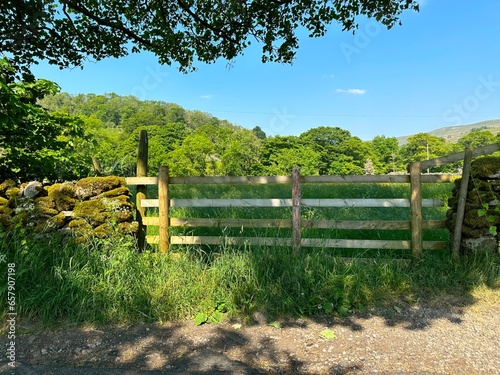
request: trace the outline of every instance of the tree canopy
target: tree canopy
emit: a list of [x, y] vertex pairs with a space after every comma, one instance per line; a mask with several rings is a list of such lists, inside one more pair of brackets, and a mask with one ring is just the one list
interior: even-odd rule
[[[410, 162], [441, 156], [462, 150], [466, 147], [475, 147], [494, 142], [500, 139], [487, 129], [477, 129], [465, 135], [455, 144], [426, 133], [420, 133], [408, 138], [408, 142], [401, 146], [395, 137], [376, 136], [372, 141], [364, 141], [339, 127], [319, 126], [308, 130], [297, 136], [267, 136], [260, 126], [249, 129], [243, 128], [204, 112], [188, 110], [176, 104], [159, 101], [142, 101], [132, 96], [120, 96], [111, 92], [102, 95], [57, 93], [37, 100], [37, 111], [45, 108], [49, 110], [47, 114], [57, 118], [64, 112], [79, 125], [79, 135], [69, 136], [57, 132], [43, 143], [29, 140], [30, 134], [21, 133], [22, 137], [18, 142], [25, 138], [30, 146], [46, 148], [58, 142], [65, 141], [65, 149], [60, 152], [44, 165], [55, 169], [49, 179], [63, 179], [70, 171], [76, 178], [92, 173], [94, 159], [98, 161], [100, 173], [130, 176], [135, 173], [138, 139], [140, 130], [146, 130], [148, 134], [150, 175], [155, 175], [161, 165], [169, 165], [171, 176], [246, 175], [290, 175], [292, 168], [299, 167], [303, 175], [356, 174], [377, 174], [405, 172]], [[3, 97], [5, 103], [11, 103], [14, 88], [41, 88], [40, 83], [9, 83], [2, 89], [11, 88], [8, 95]], [[18, 165], [21, 159], [10, 158], [9, 166], [17, 168], [12, 175], [20, 179], [26, 179], [17, 173], [25, 167]], [[14, 152], [24, 152], [29, 150], [29, 155], [35, 155], [33, 148], [27, 149], [25, 144], [11, 143]], [[450, 172], [458, 169], [459, 163], [433, 169], [429, 172]], [[9, 126], [0, 126], [0, 141], [8, 134]], [[3, 151], [0, 147], [0, 165], [8, 160], [1, 155], [6, 149], [5, 145]], [[41, 80], [47, 85], [57, 91], [57, 86]], [[44, 170], [38, 164], [33, 173]], [[49, 131], [52, 122], [43, 122]], [[0, 114], [0, 125], [5, 125]], [[29, 103], [23, 98], [23, 104]]]
[[37, 102], [45, 96], [58, 93], [59, 88], [55, 83], [41, 79], [31, 82], [16, 82], [12, 80], [13, 69], [5, 59], [0, 59], [0, 180], [11, 178], [26, 180], [32, 178], [42, 179], [47, 178], [52, 180], [70, 178], [77, 174], [86, 172], [85, 164], [77, 158], [72, 157], [76, 144], [86, 140], [81, 120], [57, 112], [51, 113], [42, 108]]
[[38, 60], [45, 60], [62, 68], [73, 66], [83, 66], [86, 59], [100, 60], [107, 57], [122, 57], [132, 52], [149, 51], [155, 54], [161, 64], [177, 63], [180, 70], [186, 72], [192, 70], [194, 61], [211, 63], [220, 58], [231, 60], [238, 56], [254, 41], [262, 45], [262, 61], [292, 62], [299, 44], [298, 29], [306, 29], [310, 37], [323, 36], [331, 23], [338, 23], [346, 31], [354, 31], [358, 26], [357, 17], [362, 16], [372, 18], [389, 28], [400, 22], [401, 13], [406, 10], [418, 10], [418, 0], [386, 0], [382, 1], [364, 0], [314, 0], [304, 1], [282, 0], [208, 0], [204, 1], [186, 0], [165, 1], [75, 0], [4, 0], [2, 6], [2, 15], [0, 19], [0, 50], [7, 54], [16, 65], [27, 68]]

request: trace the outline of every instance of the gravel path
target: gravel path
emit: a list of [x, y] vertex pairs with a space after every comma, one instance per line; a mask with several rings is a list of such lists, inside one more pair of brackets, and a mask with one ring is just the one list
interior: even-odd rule
[[[354, 316], [347, 319], [319, 320], [292, 320], [280, 322], [281, 328], [268, 325], [263, 314], [255, 314], [255, 325], [241, 326], [235, 322], [195, 327], [191, 321], [162, 325], [141, 324], [128, 327], [80, 327], [62, 326], [54, 331], [40, 330], [36, 324], [20, 323], [19, 330], [26, 332], [16, 339], [16, 370], [12, 371], [5, 361], [0, 367], [0, 373], [28, 375], [37, 374], [57, 375], [102, 374], [175, 374], [390, 374], [491, 375], [500, 374], [500, 304], [488, 302], [463, 308], [454, 306], [420, 307], [395, 307]], [[333, 331], [336, 338], [326, 339], [319, 334], [326, 329]], [[7, 342], [4, 334], [1, 342]]]

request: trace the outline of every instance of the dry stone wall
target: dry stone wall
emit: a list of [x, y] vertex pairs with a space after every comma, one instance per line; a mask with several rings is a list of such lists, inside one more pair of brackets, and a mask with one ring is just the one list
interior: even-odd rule
[[12, 180], [8, 180], [0, 184], [0, 228], [7, 229], [15, 225], [22, 225], [36, 232], [43, 233], [53, 231], [59, 231], [72, 235], [79, 243], [93, 237], [104, 238], [116, 232], [133, 235], [137, 232], [138, 224], [133, 217], [134, 206], [130, 199], [131, 194], [125, 183], [124, 178], [110, 176], [108, 177], [91, 177], [82, 179], [76, 182], [67, 182], [46, 186], [36, 181], [19, 185]]
[[[462, 249], [464, 252], [487, 251], [494, 252], [498, 251], [498, 234], [495, 233], [497, 228], [500, 232], [500, 157], [487, 156], [479, 158], [473, 161], [471, 165], [471, 176], [469, 180], [464, 219], [462, 230]], [[456, 219], [456, 215], [461, 179], [457, 179], [455, 183], [453, 194], [448, 203], [450, 209], [447, 213], [447, 226], [453, 236]]]

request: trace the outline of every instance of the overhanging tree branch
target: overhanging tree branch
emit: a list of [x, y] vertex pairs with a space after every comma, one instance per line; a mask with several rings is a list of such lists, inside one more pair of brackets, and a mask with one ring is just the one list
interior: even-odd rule
[[122, 24], [98, 17], [86, 8], [72, 1], [65, 0], [61, 0], [61, 3], [68, 6], [74, 10], [81, 13], [95, 22], [100, 25], [105, 26], [120, 31], [131, 39], [142, 44], [142, 45], [154, 50], [154, 45], [150, 41], [145, 39], [133, 32]]

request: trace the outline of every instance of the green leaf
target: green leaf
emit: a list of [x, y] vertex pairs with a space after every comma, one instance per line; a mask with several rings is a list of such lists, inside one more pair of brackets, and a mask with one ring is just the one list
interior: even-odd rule
[[235, 323], [237, 324], [233, 324], [232, 327], [235, 329], [239, 329], [243, 326], [239, 323]]
[[325, 302], [322, 306], [325, 313], [326, 314], [331, 314], [333, 311], [333, 304], [328, 302]]
[[496, 226], [490, 226], [489, 229], [489, 233], [494, 236], [498, 235], [497, 234], [497, 230]]
[[396, 306], [394, 306], [394, 310], [399, 314], [401, 314], [402, 310], [400, 307]]
[[326, 329], [320, 332], [320, 336], [328, 340], [337, 338], [336, 337], [336, 335], [334, 331], [329, 329]]
[[272, 322], [267, 325], [274, 327], [275, 328], [281, 329], [282, 328], [282, 324], [276, 321]]
[[345, 316], [349, 315], [349, 306], [345, 305], [341, 305], [337, 310], [337, 311], [341, 316]]
[[216, 310], [214, 313], [209, 316], [208, 320], [210, 323], [217, 324], [221, 322], [225, 319], [225, 316], [223, 312]]
[[208, 315], [204, 313], [199, 313], [195, 316], [194, 321], [196, 326], [202, 325], [208, 321]]
[[482, 216], [486, 215], [486, 213], [487, 211], [483, 209], [478, 209], [478, 213], [477, 211], [478, 217], [482, 217]]

